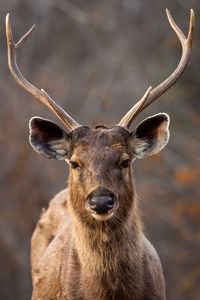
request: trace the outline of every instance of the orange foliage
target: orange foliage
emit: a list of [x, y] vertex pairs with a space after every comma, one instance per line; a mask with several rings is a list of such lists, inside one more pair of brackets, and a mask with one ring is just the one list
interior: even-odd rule
[[191, 168], [185, 166], [181, 166], [176, 169], [175, 174], [175, 182], [178, 183], [189, 183], [194, 182], [199, 180], [200, 172], [200, 165], [195, 166], [197, 167]]
[[180, 216], [187, 215], [193, 217], [200, 217], [200, 201], [194, 200], [186, 203], [184, 203], [180, 201], [176, 202], [173, 206], [173, 211], [174, 211], [176, 215]]

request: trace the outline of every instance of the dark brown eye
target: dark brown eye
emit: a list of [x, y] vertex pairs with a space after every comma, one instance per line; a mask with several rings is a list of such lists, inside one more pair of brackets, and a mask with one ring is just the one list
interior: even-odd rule
[[73, 169], [75, 169], [79, 168], [79, 164], [77, 162], [71, 161], [70, 162], [70, 163]]
[[128, 168], [130, 161], [130, 159], [125, 159], [125, 160], [121, 162], [120, 167], [120, 169], [127, 168]]

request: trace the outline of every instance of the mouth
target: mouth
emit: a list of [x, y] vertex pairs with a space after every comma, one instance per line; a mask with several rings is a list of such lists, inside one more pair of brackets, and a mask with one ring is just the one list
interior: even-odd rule
[[95, 218], [97, 220], [101, 221], [105, 221], [109, 219], [114, 215], [114, 211], [110, 212], [109, 212], [105, 214], [99, 214], [92, 212], [92, 214], [91, 214], [93, 218]]

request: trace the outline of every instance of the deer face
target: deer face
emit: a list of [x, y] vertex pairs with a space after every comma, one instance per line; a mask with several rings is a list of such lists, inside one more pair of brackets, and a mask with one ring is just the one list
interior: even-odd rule
[[36, 117], [30, 120], [30, 142], [34, 149], [41, 154], [49, 158], [58, 159], [65, 159], [70, 165], [70, 206], [74, 213], [80, 218], [85, 220], [93, 218], [99, 221], [105, 221], [113, 217], [126, 217], [134, 203], [134, 194], [132, 170], [132, 161], [136, 158], [143, 158], [156, 153], [162, 149], [167, 143], [169, 138], [169, 130], [168, 132], [169, 119], [168, 115], [161, 113], [146, 119], [140, 123], [134, 132], [130, 132], [126, 129], [120, 126], [115, 126], [111, 128], [100, 126], [94, 129], [85, 126], [81, 126], [72, 131], [68, 134], [53, 122]]
[[[81, 127], [75, 130], [72, 135], [72, 142], [74, 146], [74, 150], [69, 160], [71, 166], [70, 179], [71, 186], [74, 192], [73, 199], [78, 199], [78, 203], [75, 201], [71, 203], [76, 212], [89, 215], [98, 220], [106, 220], [113, 216], [117, 211], [122, 197], [129, 191], [125, 189], [130, 184], [131, 175], [130, 166], [133, 156], [129, 150], [128, 144], [130, 133], [122, 127], [117, 126], [110, 129], [101, 127], [94, 129], [92, 129]], [[120, 185], [123, 189], [119, 189]]]

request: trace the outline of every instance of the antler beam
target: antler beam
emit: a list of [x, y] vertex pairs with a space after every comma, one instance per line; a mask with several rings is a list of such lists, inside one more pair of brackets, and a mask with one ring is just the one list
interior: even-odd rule
[[154, 101], [158, 98], [174, 84], [182, 74], [186, 67], [191, 51], [192, 47], [192, 43], [194, 32], [194, 13], [191, 8], [190, 15], [190, 20], [189, 31], [187, 39], [180, 29], [176, 24], [173, 19], [168, 9], [166, 9], [166, 13], [170, 24], [172, 28], [175, 32], [182, 46], [182, 55], [179, 63], [177, 67], [173, 73], [165, 80], [150, 92], [145, 94], [142, 99], [146, 98], [145, 101], [140, 100], [136, 103], [120, 121], [118, 125], [126, 128], [130, 128], [131, 123], [136, 117], [140, 113], [148, 106]]
[[17, 63], [17, 52], [23, 45], [26, 40], [32, 33], [35, 27], [35, 25], [31, 27], [31, 29], [20, 39], [18, 43], [15, 44], [13, 40], [13, 36], [11, 27], [10, 22], [9, 14], [7, 14], [6, 19], [6, 32], [8, 51], [8, 62], [9, 68], [13, 76], [19, 85], [23, 87], [26, 91], [32, 95], [40, 102], [49, 108], [64, 124], [68, 129], [70, 131], [71, 131], [80, 126], [77, 122], [62, 109], [59, 105], [55, 103], [45, 91], [41, 90], [41, 91], [24, 78], [19, 69]]

